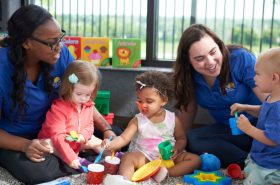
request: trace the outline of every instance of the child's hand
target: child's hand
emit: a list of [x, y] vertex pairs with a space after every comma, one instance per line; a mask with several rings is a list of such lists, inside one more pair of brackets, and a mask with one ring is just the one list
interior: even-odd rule
[[85, 143], [85, 139], [83, 135], [82, 134], [78, 134], [78, 138], [77, 142], [81, 143]]
[[72, 168], [77, 169], [79, 169], [81, 165], [79, 161], [79, 159], [74, 159], [70, 164], [69, 166]]
[[235, 111], [242, 112], [243, 110], [242, 109], [244, 105], [243, 104], [235, 103], [234, 104], [230, 106], [230, 111], [231, 109], [230, 114], [231, 115], [233, 116]]
[[180, 153], [178, 149], [174, 147], [173, 147], [172, 151], [173, 155], [171, 156], [170, 157], [171, 160], [174, 160], [178, 155]]
[[101, 144], [101, 146], [106, 148], [108, 150], [112, 150], [113, 149], [111, 143], [112, 142], [108, 139], [104, 139]]
[[238, 117], [238, 118], [236, 122], [237, 122], [237, 127], [245, 133], [247, 133], [252, 127], [251, 123], [250, 122], [247, 117], [242, 114]]

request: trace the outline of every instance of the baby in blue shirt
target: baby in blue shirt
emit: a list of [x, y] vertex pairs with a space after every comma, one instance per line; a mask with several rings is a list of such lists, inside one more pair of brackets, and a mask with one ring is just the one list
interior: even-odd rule
[[231, 114], [233, 115], [234, 111], [242, 112], [246, 112], [259, 118], [256, 126], [252, 125], [245, 115], [241, 114], [237, 121], [237, 125], [239, 129], [254, 139], [250, 153], [245, 163], [246, 165], [244, 170], [246, 178], [244, 181], [245, 185], [264, 185], [280, 184], [280, 48], [273, 48], [260, 54], [255, 65], [255, 72], [256, 74], [254, 78], [256, 85], [263, 93], [268, 93], [266, 99], [261, 106], [241, 104], [236, 103], [231, 106]]

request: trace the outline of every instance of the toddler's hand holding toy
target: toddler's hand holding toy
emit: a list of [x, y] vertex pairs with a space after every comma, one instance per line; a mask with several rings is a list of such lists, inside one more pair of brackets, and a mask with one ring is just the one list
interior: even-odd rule
[[104, 139], [101, 144], [102, 149], [104, 147], [108, 150], [112, 150], [111, 140], [109, 139]]
[[74, 159], [70, 164], [69, 166], [72, 168], [77, 169], [79, 169], [81, 165], [79, 161], [79, 159]]
[[78, 134], [78, 137], [77, 142], [81, 143], [85, 143], [86, 140], [85, 139], [83, 135], [82, 134]]
[[236, 122], [237, 122], [237, 127], [245, 133], [248, 133], [249, 130], [254, 127], [250, 122], [247, 117], [242, 114], [238, 117], [238, 118]]
[[178, 149], [174, 147], [172, 149], [172, 153], [173, 153], [171, 157], [170, 155], [170, 159], [173, 160], [179, 155], [182, 151], [181, 151]]
[[65, 138], [66, 140], [71, 142], [79, 140], [78, 139], [78, 135], [76, 131], [70, 131], [70, 134], [65, 134]]

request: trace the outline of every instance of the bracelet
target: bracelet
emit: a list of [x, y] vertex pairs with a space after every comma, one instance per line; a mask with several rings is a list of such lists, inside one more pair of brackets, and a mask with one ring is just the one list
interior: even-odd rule
[[112, 128], [108, 128], [110, 129], [106, 129], [102, 132], [104, 133], [109, 130], [112, 131]]

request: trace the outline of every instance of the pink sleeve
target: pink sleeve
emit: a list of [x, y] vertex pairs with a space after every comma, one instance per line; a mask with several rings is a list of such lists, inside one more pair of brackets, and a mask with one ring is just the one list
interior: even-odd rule
[[80, 133], [81, 134], [83, 135], [86, 141], [84, 142], [86, 142], [92, 137], [94, 129], [93, 111], [93, 107], [88, 107], [85, 111], [82, 117], [83, 118], [83, 122], [81, 122], [85, 124], [83, 125], [82, 125]]
[[77, 158], [77, 153], [69, 146], [74, 144], [65, 140], [65, 135], [67, 132], [66, 127], [67, 117], [69, 113], [69, 111], [67, 111], [67, 107], [65, 106], [61, 103], [55, 103], [55, 101], [52, 105], [51, 109], [47, 112], [46, 119], [46, 120], [39, 134], [39, 138], [50, 138], [52, 141], [55, 148], [61, 156], [66, 163], [69, 164], [76, 158]]

